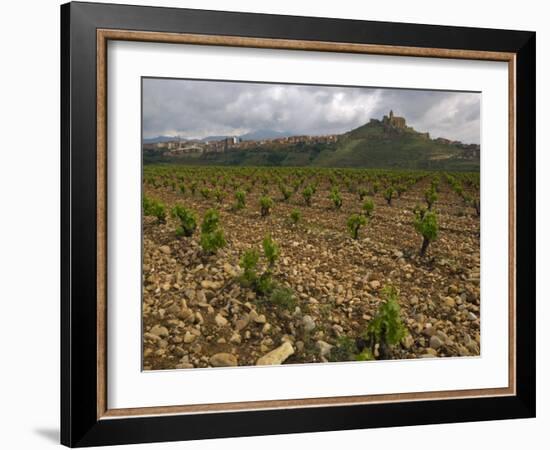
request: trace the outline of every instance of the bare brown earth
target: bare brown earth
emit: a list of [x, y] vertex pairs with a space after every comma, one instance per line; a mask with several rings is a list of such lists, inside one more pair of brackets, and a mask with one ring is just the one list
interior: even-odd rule
[[[261, 219], [258, 188], [248, 195], [246, 209], [236, 212], [230, 209], [234, 197], [229, 194], [220, 206], [214, 198], [206, 200], [199, 195], [175, 193], [170, 187], [158, 188], [144, 185], [145, 195], [164, 201], [169, 208], [178, 203], [196, 211], [201, 219], [207, 209], [215, 207], [220, 211], [222, 225], [228, 244], [215, 255], [205, 256], [200, 247], [198, 230], [191, 238], [176, 238], [175, 233], [176, 223], [169, 217], [166, 224], [157, 224], [154, 218], [145, 216], [143, 227], [143, 365], [145, 370], [203, 367], [214, 365], [255, 365], [260, 357], [288, 342], [294, 352], [284, 363], [325, 362], [331, 345], [336, 345], [340, 336], [358, 337], [376, 313], [381, 300], [381, 289], [388, 284], [398, 287], [401, 315], [410, 334], [392, 352], [392, 358], [474, 356], [480, 354], [479, 218], [443, 180], [435, 207], [440, 225], [439, 238], [429, 246], [426, 258], [417, 256], [422, 240], [413, 227], [413, 205], [423, 202], [423, 193], [430, 180], [423, 179], [388, 206], [380, 193], [374, 197], [375, 207], [372, 220], [360, 231], [359, 240], [352, 240], [345, 225], [349, 214], [361, 211], [357, 195], [342, 191], [343, 203], [341, 210], [334, 209], [328, 197], [329, 183], [319, 185], [311, 206], [306, 208], [300, 195], [294, 195], [288, 203], [283, 203], [276, 185], [271, 187], [270, 194], [276, 201], [270, 216]], [[293, 289], [299, 300], [295, 312], [277, 308], [258, 299], [252, 290], [242, 287], [237, 278], [240, 272], [239, 261], [244, 251], [250, 248], [261, 250], [261, 241], [268, 231], [281, 248], [281, 256], [274, 270], [277, 281]], [[290, 224], [289, 214], [296, 206], [302, 211], [302, 222], [296, 226]], [[221, 361], [211, 357], [220, 353], [232, 355], [221, 355]]]

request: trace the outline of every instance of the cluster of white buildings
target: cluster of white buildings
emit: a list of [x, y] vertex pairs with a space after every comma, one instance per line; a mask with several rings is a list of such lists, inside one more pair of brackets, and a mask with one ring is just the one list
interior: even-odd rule
[[196, 153], [221, 153], [232, 150], [239, 149], [247, 149], [258, 148], [264, 146], [283, 146], [291, 144], [302, 144], [325, 143], [337, 142], [340, 135], [329, 135], [317, 136], [301, 135], [299, 136], [293, 136], [259, 140], [243, 140], [236, 136], [210, 141], [175, 139], [176, 140], [149, 144], [144, 144], [143, 148], [150, 150], [157, 150], [168, 156], [173, 156]]

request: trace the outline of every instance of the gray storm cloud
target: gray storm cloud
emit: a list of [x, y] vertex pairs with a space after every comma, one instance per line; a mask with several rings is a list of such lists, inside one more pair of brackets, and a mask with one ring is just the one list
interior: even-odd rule
[[159, 79], [144, 78], [143, 83], [143, 136], [147, 138], [163, 135], [190, 138], [200, 138], [217, 135], [238, 135], [259, 130], [270, 130], [287, 133], [316, 135], [342, 133], [364, 124], [372, 118], [380, 118], [392, 108], [395, 115], [406, 117], [408, 125], [422, 132], [429, 131], [432, 137], [443, 137], [468, 143], [480, 143], [480, 106], [481, 94], [475, 93], [379, 88], [316, 86], [217, 81]]

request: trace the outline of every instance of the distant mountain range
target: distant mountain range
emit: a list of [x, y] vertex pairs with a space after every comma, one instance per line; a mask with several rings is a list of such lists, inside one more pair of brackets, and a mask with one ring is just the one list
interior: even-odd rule
[[161, 136], [157, 136], [149, 138], [144, 138], [143, 141], [144, 144], [152, 144], [168, 142], [178, 139], [177, 138], [173, 136], [167, 136], [159, 135]]
[[[280, 132], [280, 131], [265, 129], [260, 129], [237, 136], [242, 140], [259, 140], [272, 139], [291, 136], [297, 133], [286, 131]], [[143, 144], [152, 144], [168, 142], [178, 140], [178, 136], [172, 136], [161, 135], [143, 139]], [[233, 137], [233, 135], [214, 135], [205, 137], [199, 140], [203, 142], [212, 141], [218, 141], [229, 137]]]

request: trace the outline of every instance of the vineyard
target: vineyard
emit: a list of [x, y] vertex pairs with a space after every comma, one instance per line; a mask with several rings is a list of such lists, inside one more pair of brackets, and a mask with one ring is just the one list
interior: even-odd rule
[[194, 167], [174, 165], [144, 165], [143, 177], [143, 366], [145, 370], [184, 368], [463, 356], [480, 355], [480, 296], [479, 281], [480, 243], [479, 173], [402, 171], [359, 169], [220, 167]]

